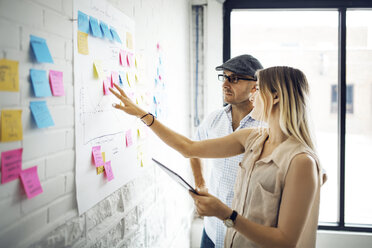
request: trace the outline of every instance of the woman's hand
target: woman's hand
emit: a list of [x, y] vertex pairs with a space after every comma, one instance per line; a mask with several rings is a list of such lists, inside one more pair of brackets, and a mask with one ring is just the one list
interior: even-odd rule
[[198, 214], [202, 216], [215, 216], [222, 220], [226, 219], [231, 215], [232, 211], [231, 209], [217, 198], [207, 192], [208, 191], [202, 190], [197, 190], [197, 191], [199, 195], [196, 194], [190, 191], [189, 193], [194, 200], [194, 201]]
[[120, 94], [113, 89], [114, 88], [109, 88], [109, 90], [124, 104], [122, 105], [117, 104], [113, 104], [113, 107], [124, 111], [125, 112], [130, 115], [136, 116], [140, 118], [141, 117], [147, 113], [139, 107], [134, 103], [132, 102], [130, 98], [128, 98], [124, 91], [116, 84], [114, 84], [114, 86], [120, 93]]

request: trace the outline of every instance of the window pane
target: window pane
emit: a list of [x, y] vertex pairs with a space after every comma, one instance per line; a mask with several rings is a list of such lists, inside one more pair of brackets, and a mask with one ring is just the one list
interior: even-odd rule
[[315, 131], [317, 139], [318, 151], [322, 165], [326, 170], [329, 178], [327, 182], [322, 188], [321, 198], [320, 221], [325, 222], [338, 222], [338, 201], [337, 132], [337, 90], [335, 96], [333, 91], [337, 84], [338, 56], [338, 11], [309, 11], [287, 10], [283, 11], [237, 10], [231, 13], [231, 57], [246, 53], [254, 56], [260, 60], [264, 67], [279, 65], [285, 65], [295, 67], [302, 70], [307, 76], [311, 89], [311, 96], [310, 100]]
[[[372, 146], [372, 42], [372, 10], [353, 10], [347, 12], [347, 35], [346, 68], [347, 96], [346, 102], [347, 106], [346, 123], [346, 155], [345, 159], [346, 163], [345, 198], [345, 222], [351, 224], [372, 224], [372, 196], [371, 192], [372, 186], [372, 164], [371, 160]], [[348, 89], [352, 87], [351, 91]]]

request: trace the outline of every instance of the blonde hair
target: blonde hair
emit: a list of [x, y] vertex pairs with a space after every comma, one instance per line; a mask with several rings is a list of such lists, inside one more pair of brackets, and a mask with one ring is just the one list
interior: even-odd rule
[[296, 139], [304, 145], [315, 151], [315, 147], [311, 130], [309, 126], [309, 115], [308, 102], [309, 86], [306, 77], [302, 71], [294, 68], [283, 66], [277, 66], [260, 70], [257, 72], [257, 76], [259, 84], [260, 94], [264, 103], [264, 108], [263, 115], [267, 121], [272, 109], [273, 94], [277, 93], [279, 100], [279, 109], [280, 113], [279, 120], [280, 127], [286, 136], [291, 136]]

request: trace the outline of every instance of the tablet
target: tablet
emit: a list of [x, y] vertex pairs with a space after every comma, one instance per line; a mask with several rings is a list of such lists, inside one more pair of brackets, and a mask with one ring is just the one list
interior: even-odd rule
[[158, 161], [153, 158], [151, 159], [170, 176], [170, 177], [181, 185], [188, 190], [189, 190], [198, 195], [199, 195], [195, 189], [180, 176], [176, 173]]

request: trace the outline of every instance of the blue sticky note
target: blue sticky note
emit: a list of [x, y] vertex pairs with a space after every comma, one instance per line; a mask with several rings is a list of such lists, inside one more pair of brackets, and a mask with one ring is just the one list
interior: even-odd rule
[[88, 15], [87, 15], [80, 11], [78, 11], [78, 30], [85, 33], [89, 34], [89, 20]]
[[30, 107], [32, 114], [33, 117], [36, 123], [38, 128], [43, 128], [47, 127], [54, 126], [54, 122], [52, 118], [48, 108], [46, 104], [46, 101], [33, 101], [31, 102], [30, 103]]
[[115, 40], [120, 43], [122, 43], [119, 36], [116, 31], [112, 26], [110, 29], [112, 35], [114, 39]]
[[98, 21], [97, 19], [91, 16], [90, 15], [89, 21], [91, 32], [94, 37], [97, 37], [102, 38], [103, 36], [102, 37], [102, 32], [99, 26]]
[[113, 38], [106, 23], [105, 23], [101, 21], [100, 24], [102, 30], [105, 37], [109, 39], [111, 42], [113, 39]]
[[37, 61], [37, 62], [41, 63], [45, 62], [46, 63], [53, 63], [53, 59], [52, 58], [45, 39], [41, 38], [36, 36], [30, 35], [30, 42], [33, 53]]
[[44, 97], [51, 96], [51, 91], [46, 72], [47, 71], [43, 70], [30, 69], [30, 75], [31, 81], [35, 96], [38, 97]]
[[119, 72], [119, 80], [120, 86], [123, 86], [123, 80], [121, 75]]

